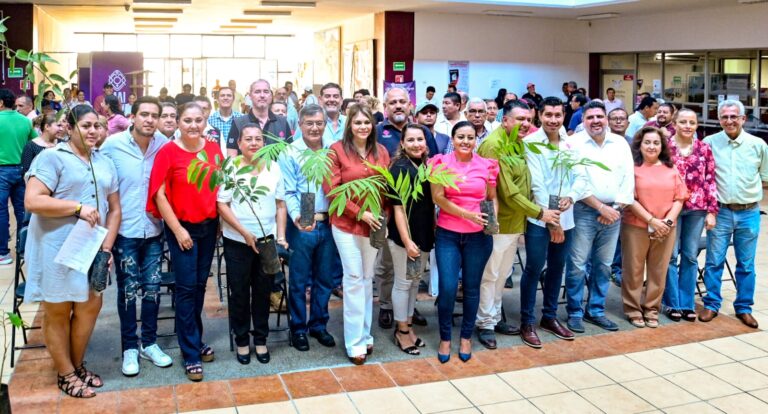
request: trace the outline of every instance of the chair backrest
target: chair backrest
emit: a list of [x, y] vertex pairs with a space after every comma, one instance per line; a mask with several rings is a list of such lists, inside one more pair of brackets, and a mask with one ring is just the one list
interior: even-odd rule
[[16, 244], [16, 250], [17, 260], [21, 260], [24, 254], [27, 235], [28, 226], [24, 225], [18, 232]]

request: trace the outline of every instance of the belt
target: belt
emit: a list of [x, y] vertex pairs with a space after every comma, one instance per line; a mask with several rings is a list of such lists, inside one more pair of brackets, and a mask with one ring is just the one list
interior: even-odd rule
[[718, 201], [718, 205], [722, 208], [726, 208], [730, 210], [737, 211], [741, 211], [748, 210], [754, 208], [757, 204], [757, 202], [754, 202], [746, 204], [741, 204], [731, 203], [733, 204], [719, 203]]
[[314, 218], [314, 219], [316, 222], [328, 220], [328, 213], [323, 212], [321, 213], [315, 213]]

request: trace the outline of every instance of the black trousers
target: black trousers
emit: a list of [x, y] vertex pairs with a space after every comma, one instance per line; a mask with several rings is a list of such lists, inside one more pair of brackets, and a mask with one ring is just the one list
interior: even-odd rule
[[228, 309], [232, 329], [235, 336], [235, 343], [240, 347], [249, 345], [249, 332], [252, 321], [253, 327], [252, 333], [254, 345], [265, 345], [269, 331], [269, 324], [270, 294], [272, 290], [274, 275], [266, 275], [262, 270], [260, 257], [248, 245], [224, 237], [223, 242], [229, 290], [229, 305]]

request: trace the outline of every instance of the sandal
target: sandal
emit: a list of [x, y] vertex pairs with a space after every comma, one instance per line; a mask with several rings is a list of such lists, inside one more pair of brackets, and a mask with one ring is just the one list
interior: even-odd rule
[[690, 309], [686, 309], [681, 311], [681, 315], [682, 319], [689, 322], [693, 322], [696, 320], [697, 316], [696, 312], [694, 310]]
[[189, 380], [197, 382], [203, 380], [203, 368], [201, 363], [193, 363], [189, 364], [185, 364], [186, 375]]
[[88, 387], [101, 388], [104, 384], [100, 376], [90, 371], [85, 368], [85, 361], [80, 366], [75, 368], [74, 372]]
[[394, 330], [394, 341], [397, 346], [405, 353], [411, 355], [420, 355], [420, 351], [416, 345], [413, 345], [406, 348], [402, 347], [400, 339], [397, 337], [397, 333], [400, 333], [402, 335], [409, 335], [411, 331]]
[[675, 309], [670, 309], [672, 308], [668, 309], [667, 309], [665, 313], [668, 318], [673, 321], [676, 322], [680, 321], [682, 317], [682, 311]]
[[[423, 338], [417, 337], [414, 343], [417, 347], [421, 348], [426, 346], [426, 342], [421, 339]], [[408, 327], [410, 328], [414, 325], [412, 324], [408, 324]]]
[[659, 325], [658, 319], [648, 318], [646, 318], [645, 321], [645, 326], [649, 327], [650, 328], [657, 328]]
[[57, 385], [59, 389], [68, 395], [75, 398], [91, 398], [96, 396], [96, 393], [76, 374], [76, 370], [68, 374], [62, 375], [57, 375]]
[[209, 346], [204, 344], [200, 352], [201, 360], [204, 362], [210, 362], [214, 361], [215, 356], [212, 347]]
[[638, 317], [631, 317], [627, 319], [629, 320], [629, 321], [634, 327], [639, 328], [644, 328], [646, 325], [642, 318]]

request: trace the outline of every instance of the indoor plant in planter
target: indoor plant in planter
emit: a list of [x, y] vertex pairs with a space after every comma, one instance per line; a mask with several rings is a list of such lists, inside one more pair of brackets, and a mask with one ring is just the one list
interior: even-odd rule
[[[315, 151], [308, 149], [299, 155], [302, 164], [301, 169], [302, 174], [306, 177], [308, 183], [314, 185], [315, 188], [320, 188], [322, 184], [330, 179], [332, 161], [329, 155], [333, 150], [325, 148]], [[315, 205], [315, 200], [316, 194], [313, 192], [302, 192], [300, 197], [300, 218], [299, 223], [301, 226], [308, 227], [314, 225]]]
[[546, 144], [546, 148], [556, 153], [552, 160], [552, 169], [557, 171], [559, 178], [559, 186], [557, 195], [550, 194], [548, 204], [549, 209], [559, 209], [559, 206], [563, 184], [567, 180], [572, 180], [572, 170], [579, 165], [584, 167], [595, 166], [604, 170], [611, 171], [608, 167], [602, 163], [586, 158], [581, 158], [577, 157], [574, 151], [567, 144], [565, 149], [556, 147], [550, 144]]

